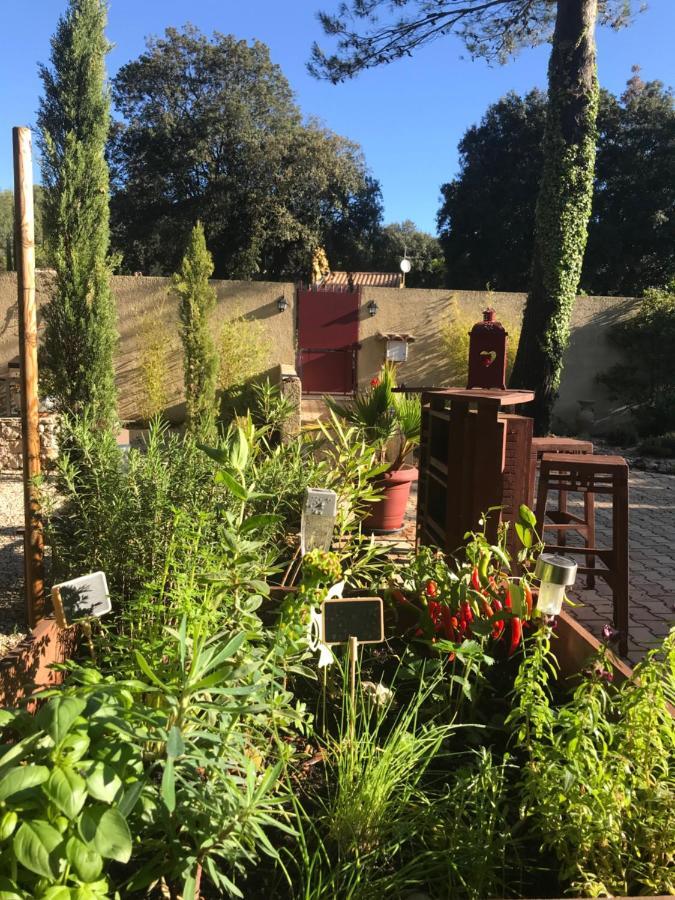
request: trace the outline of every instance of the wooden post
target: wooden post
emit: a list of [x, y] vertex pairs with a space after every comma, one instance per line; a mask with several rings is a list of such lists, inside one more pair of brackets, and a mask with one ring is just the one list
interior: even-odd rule
[[15, 249], [18, 291], [23, 465], [25, 526], [24, 541], [24, 561], [26, 612], [28, 624], [32, 628], [45, 614], [44, 585], [44, 548], [40, 502], [34, 479], [40, 474], [40, 446], [38, 416], [37, 321], [36, 311], [34, 221], [31, 133], [28, 127], [14, 127], [13, 132], [15, 226]]

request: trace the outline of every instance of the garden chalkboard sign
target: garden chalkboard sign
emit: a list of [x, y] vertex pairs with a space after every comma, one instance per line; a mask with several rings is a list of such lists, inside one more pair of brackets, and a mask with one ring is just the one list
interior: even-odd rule
[[383, 606], [382, 599], [377, 597], [326, 599], [322, 605], [323, 624], [322, 629], [322, 640], [326, 645], [346, 643], [352, 638], [360, 643], [381, 643], [384, 639]]
[[94, 618], [98, 618], [112, 610], [105, 573], [100, 571], [52, 586], [52, 597], [57, 623], [62, 627], [79, 620]]

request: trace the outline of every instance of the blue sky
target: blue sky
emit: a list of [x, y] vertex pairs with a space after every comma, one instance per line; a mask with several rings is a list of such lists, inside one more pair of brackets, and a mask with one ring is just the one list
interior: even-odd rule
[[[145, 37], [190, 21], [208, 33], [217, 30], [247, 39], [258, 38], [269, 45], [273, 60], [281, 66], [304, 114], [318, 116], [333, 130], [362, 144], [370, 169], [382, 184], [386, 221], [412, 220], [421, 228], [434, 232], [440, 185], [457, 172], [457, 144], [466, 128], [480, 119], [487, 106], [512, 89], [522, 93], [535, 86], [545, 87], [548, 46], [525, 52], [505, 66], [489, 67], [485, 62], [461, 60], [462, 46], [452, 38], [440, 40], [407, 59], [363, 74], [348, 84], [333, 86], [310, 78], [305, 67], [312, 41], [322, 36], [315, 16], [317, 8], [335, 9], [336, 0], [121, 0], [110, 0], [108, 38], [116, 45], [108, 59], [109, 74], [143, 50]], [[40, 87], [36, 63], [48, 61], [49, 40], [67, 0], [0, 0], [0, 188], [11, 187], [11, 126], [35, 123]], [[642, 66], [642, 77], [675, 85], [673, 38], [675, 34], [675, 0], [648, 0], [648, 10], [637, 17], [632, 27], [617, 33], [602, 28], [598, 34], [600, 83], [605, 87], [620, 94], [634, 64]]]

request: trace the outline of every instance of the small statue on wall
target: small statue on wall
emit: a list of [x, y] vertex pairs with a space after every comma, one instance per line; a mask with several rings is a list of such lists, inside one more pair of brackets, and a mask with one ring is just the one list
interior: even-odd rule
[[330, 268], [326, 252], [323, 247], [317, 247], [314, 251], [312, 257], [312, 284], [320, 284], [330, 273]]
[[505, 390], [506, 366], [506, 342], [508, 334], [501, 323], [495, 319], [495, 309], [488, 308], [483, 311], [483, 320], [475, 324], [469, 334], [470, 338], [469, 347], [469, 372], [467, 388], [497, 389]]

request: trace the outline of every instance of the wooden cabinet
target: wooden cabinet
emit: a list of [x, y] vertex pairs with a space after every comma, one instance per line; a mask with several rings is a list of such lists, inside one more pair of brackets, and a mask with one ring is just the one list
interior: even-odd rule
[[[422, 396], [422, 436], [420, 450], [417, 523], [418, 540], [422, 544], [437, 545], [451, 554], [463, 544], [465, 532], [478, 529], [481, 514], [497, 506], [488, 519], [488, 537], [494, 541], [500, 520], [512, 521], [517, 517], [520, 504], [528, 502], [529, 472], [533, 421], [529, 418], [506, 413], [506, 408], [531, 401], [533, 392], [472, 389], [450, 389], [424, 392]], [[510, 547], [515, 550], [518, 541], [511, 530]]]

